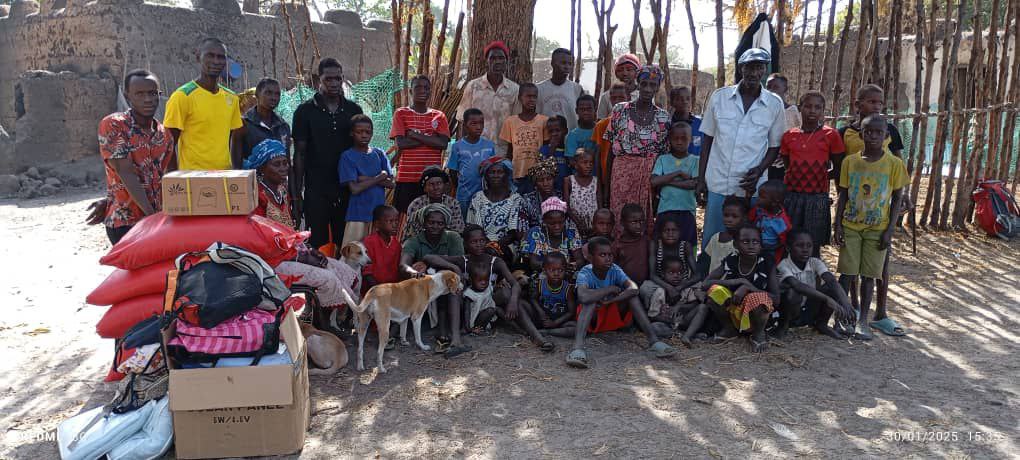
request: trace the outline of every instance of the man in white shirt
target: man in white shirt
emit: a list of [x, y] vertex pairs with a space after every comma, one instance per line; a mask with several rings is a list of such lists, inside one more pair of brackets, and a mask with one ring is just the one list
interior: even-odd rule
[[743, 53], [738, 60], [743, 79], [735, 85], [721, 88], [714, 92], [707, 103], [701, 127], [704, 134], [700, 159], [697, 191], [700, 197], [707, 200], [702, 246], [716, 233], [724, 230], [722, 219], [722, 204], [727, 195], [754, 197], [758, 187], [767, 180], [767, 170], [777, 157], [781, 138], [786, 129], [785, 108], [780, 98], [762, 87], [761, 80], [766, 74], [771, 58], [768, 52], [759, 48], [751, 48]]
[[573, 68], [573, 57], [568, 49], [558, 48], [552, 52], [551, 59], [552, 77], [537, 84], [539, 95], [537, 105], [537, 112], [550, 118], [557, 116], [562, 116], [567, 120], [568, 132], [577, 127], [577, 119], [576, 106], [577, 100], [584, 92], [581, 85], [568, 79]]

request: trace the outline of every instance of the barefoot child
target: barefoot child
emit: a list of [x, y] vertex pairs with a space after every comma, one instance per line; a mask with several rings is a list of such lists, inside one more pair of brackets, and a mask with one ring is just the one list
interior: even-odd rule
[[463, 129], [464, 137], [454, 143], [450, 150], [450, 155], [446, 165], [451, 177], [452, 187], [456, 189], [456, 197], [460, 205], [462, 217], [466, 217], [467, 211], [475, 194], [482, 190], [482, 178], [478, 168], [482, 162], [494, 156], [496, 151], [492, 141], [481, 137], [484, 127], [484, 116], [480, 110], [471, 107], [463, 113], [464, 125]]
[[586, 237], [591, 234], [593, 217], [601, 202], [601, 192], [599, 188], [598, 179], [593, 175], [594, 163], [594, 156], [588, 148], [581, 148], [576, 151], [573, 159], [575, 166], [573, 175], [569, 176], [563, 184], [564, 196], [567, 201], [569, 209], [569, 217], [579, 231], [581, 235]]
[[351, 135], [355, 145], [343, 153], [338, 168], [338, 172], [341, 184], [350, 188], [351, 195], [346, 216], [343, 244], [354, 241], [359, 241], [369, 234], [373, 211], [376, 207], [385, 203], [385, 189], [394, 189], [393, 173], [386, 155], [380, 149], [369, 146], [373, 133], [373, 122], [367, 115], [359, 114], [351, 118]]
[[723, 209], [723, 222], [725, 230], [712, 236], [704, 247], [699, 265], [699, 272], [705, 276], [722, 265], [723, 260], [735, 251], [733, 241], [737, 231], [745, 223], [749, 210], [746, 198], [731, 195], [724, 198]]
[[725, 340], [735, 337], [740, 333], [749, 332], [750, 352], [755, 353], [764, 352], [768, 347], [768, 339], [765, 332], [765, 327], [769, 316], [774, 310], [774, 305], [778, 303], [780, 295], [774, 260], [761, 255], [761, 233], [758, 227], [748, 223], [738, 229], [734, 242], [737, 252], [727, 257], [721, 266], [710, 273], [704, 283], [708, 287], [706, 302], [722, 326], [722, 330], [716, 336], [717, 340]]
[[400, 281], [399, 265], [402, 251], [402, 247], [396, 236], [397, 228], [399, 224], [399, 213], [394, 207], [386, 205], [379, 205], [373, 211], [373, 226], [374, 232], [363, 240], [367, 254], [371, 262], [362, 269], [363, 275], [362, 291], [366, 292], [370, 288], [378, 284], [393, 283]]
[[586, 335], [590, 332], [597, 332], [625, 326], [633, 319], [648, 339], [649, 349], [656, 357], [665, 358], [675, 355], [676, 350], [660, 340], [655, 333], [640, 303], [637, 285], [629, 279], [620, 267], [613, 263], [613, 255], [610, 241], [601, 237], [595, 237], [589, 243], [589, 249], [592, 255], [591, 263], [579, 271], [577, 278], [577, 300], [580, 305], [573, 345], [573, 349], [566, 358], [567, 365], [578, 368], [589, 368], [590, 358], [584, 347]]
[[782, 258], [787, 234], [792, 227], [790, 218], [783, 207], [785, 187], [782, 181], [773, 179], [766, 182], [759, 188], [759, 197], [757, 205], [751, 209], [748, 219], [761, 230], [762, 244], [762, 254], [773, 259], [774, 263], [778, 263]]
[[620, 219], [622, 230], [621, 235], [612, 243], [614, 262], [624, 270], [624, 274], [639, 287], [649, 279], [649, 248], [648, 239], [645, 234], [647, 228], [644, 210], [637, 204], [630, 203], [623, 206], [620, 215]]
[[777, 268], [781, 289], [780, 316], [779, 325], [771, 335], [781, 340], [790, 326], [812, 326], [821, 334], [838, 339], [847, 338], [828, 326], [829, 319], [835, 311], [837, 323], [853, 324], [856, 319], [856, 314], [847, 295], [834, 276], [820, 259], [811, 255], [816, 246], [807, 230], [796, 228], [788, 235], [788, 256], [781, 261]]
[[[667, 216], [662, 223], [658, 239], [650, 242], [647, 260], [649, 279], [641, 285], [639, 293], [651, 319], [668, 323], [672, 326], [677, 313], [673, 305], [697, 304], [703, 303], [704, 294], [700, 290], [698, 284], [702, 278], [698, 276], [693, 263], [693, 246], [690, 242], [680, 239], [681, 232], [676, 217]], [[670, 258], [681, 262], [672, 276], [673, 282], [666, 278], [668, 268], [666, 262]], [[685, 345], [690, 345], [689, 341], [702, 325], [698, 324], [696, 329], [685, 335]]]
[[537, 113], [538, 88], [532, 83], [522, 83], [519, 88], [518, 97], [522, 109], [520, 114], [509, 117], [505, 120], [500, 130], [499, 139], [506, 147], [506, 158], [512, 161], [513, 171], [513, 178], [517, 187], [517, 193], [524, 194], [529, 192], [534, 188], [528, 177], [528, 170], [539, 160], [539, 149], [547, 138], [546, 125], [549, 117]]
[[[686, 262], [676, 257], [665, 257], [662, 262], [663, 272], [662, 279], [678, 293], [675, 297], [671, 297], [667, 294], [664, 299], [665, 305], [670, 305], [673, 312], [672, 326], [677, 330], [685, 330], [679, 340], [688, 348], [692, 347], [694, 335], [699, 332], [710, 312], [707, 305], [703, 301], [703, 293], [690, 286], [692, 280], [688, 275], [692, 272]], [[694, 299], [690, 296], [694, 289]]]
[[793, 227], [807, 230], [815, 243], [812, 257], [819, 257], [821, 246], [830, 244], [831, 235], [831, 210], [829, 194], [829, 170], [831, 165], [841, 162], [846, 151], [842, 138], [835, 129], [824, 124], [825, 98], [821, 92], [809, 91], [801, 97], [800, 102], [803, 124], [787, 131], [781, 141], [780, 154], [786, 165], [784, 180], [787, 190], [784, 200], [784, 207], [790, 218]]
[[528, 264], [533, 274], [537, 275], [542, 270], [544, 257], [553, 252], [561, 252], [567, 259], [567, 269], [569, 274], [573, 274], [577, 267], [583, 266], [582, 241], [575, 230], [566, 226], [567, 204], [556, 197], [550, 197], [541, 204], [542, 223], [530, 229], [521, 248], [521, 253], [527, 257]]
[[559, 115], [549, 118], [546, 124], [546, 131], [548, 135], [547, 142], [539, 148], [539, 159], [552, 158], [556, 163], [556, 173], [554, 185], [557, 191], [562, 194], [564, 181], [572, 172], [571, 167], [568, 163], [564, 142], [567, 131], [567, 122], [564, 117]]
[[894, 230], [891, 220], [899, 214], [903, 188], [909, 180], [904, 163], [901, 159], [887, 152], [883, 145], [888, 135], [887, 122], [881, 115], [870, 115], [862, 121], [862, 136], [865, 146], [863, 153], [848, 155], [840, 169], [839, 194], [836, 208], [834, 240], [840, 248], [838, 270], [841, 274], [840, 283], [845, 290], [849, 290], [851, 282], [860, 276], [860, 309], [858, 329], [860, 340], [872, 339], [871, 327], [877, 328], [890, 335], [903, 335], [902, 327], [886, 315], [885, 305], [879, 303], [872, 323], [866, 322], [870, 308], [875, 280], [883, 277], [883, 268]]
[[[610, 209], [606, 208], [600, 208], [595, 213], [592, 219], [592, 233], [588, 241], [596, 237], [601, 237], [605, 238], [612, 243], [614, 239], [612, 234], [616, 224], [614, 215]], [[588, 248], [588, 244], [584, 244], [582, 253], [586, 261], [591, 259]]]
[[576, 304], [573, 291], [573, 285], [565, 279], [567, 258], [559, 251], [547, 254], [543, 263], [543, 269], [544, 277], [539, 277], [536, 285], [532, 290], [530, 306], [530, 316], [537, 318], [537, 326], [547, 334], [558, 337], [569, 338], [575, 336], [575, 326]]
[[699, 158], [687, 154], [693, 130], [686, 122], [680, 121], [673, 124], [669, 129], [670, 155], [661, 155], [656, 159], [651, 178], [651, 186], [659, 194], [657, 224], [667, 216], [673, 217], [680, 227], [681, 239], [688, 242], [693, 246], [697, 238], [697, 230], [695, 212], [697, 206], [694, 190], [696, 186], [699, 166]]

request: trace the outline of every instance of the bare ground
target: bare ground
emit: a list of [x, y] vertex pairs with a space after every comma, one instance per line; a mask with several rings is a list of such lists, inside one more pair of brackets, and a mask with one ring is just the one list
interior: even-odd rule
[[[645, 354], [639, 333], [609, 333], [589, 342], [596, 361], [593, 370], [575, 371], [562, 363], [568, 341], [559, 340], [557, 353], [545, 356], [521, 336], [502, 330], [493, 338], [467, 338], [476, 351], [449, 361], [405, 346], [385, 356], [390, 373], [342, 371], [336, 378], [312, 378], [313, 418], [302, 458], [460, 458], [567, 458], [590, 457], [659, 458], [892, 457], [1011, 458], [1019, 451], [1020, 359], [1017, 355], [1020, 272], [1020, 242], [1006, 243], [975, 234], [920, 234], [917, 255], [911, 255], [908, 235], [899, 233], [895, 245], [890, 311], [911, 333], [905, 338], [878, 337], [872, 342], [834, 341], [801, 329], [760, 357], [747, 354], [743, 340], [720, 345], [700, 344], [667, 362]], [[57, 458], [52, 432], [62, 419], [110, 400], [115, 386], [100, 383], [112, 355], [112, 344], [93, 333], [104, 308], [84, 305], [83, 297], [111, 271], [95, 262], [108, 247], [102, 228], [82, 225], [85, 205], [100, 192], [81, 191], [67, 195], [23, 202], [0, 201], [0, 252], [5, 268], [0, 283], [6, 306], [0, 321], [0, 442], [1, 458]], [[375, 351], [367, 351], [366, 362], [375, 362]]]

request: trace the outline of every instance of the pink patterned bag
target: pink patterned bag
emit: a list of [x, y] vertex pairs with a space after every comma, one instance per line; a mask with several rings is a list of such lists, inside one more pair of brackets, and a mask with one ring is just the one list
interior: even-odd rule
[[167, 344], [181, 346], [190, 353], [197, 353], [205, 355], [236, 355], [256, 352], [264, 348], [272, 348], [274, 352], [280, 341], [276, 313], [255, 308], [245, 313], [228, 319], [212, 328], [208, 329], [182, 321], [177, 321], [176, 335]]

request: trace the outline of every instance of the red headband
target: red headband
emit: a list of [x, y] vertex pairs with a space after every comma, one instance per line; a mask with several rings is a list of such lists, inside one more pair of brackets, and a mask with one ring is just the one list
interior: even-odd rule
[[502, 41], [491, 41], [484, 49], [484, 56], [487, 58], [491, 50], [495, 49], [499, 49], [503, 51], [507, 58], [509, 58], [510, 51], [506, 44]]

